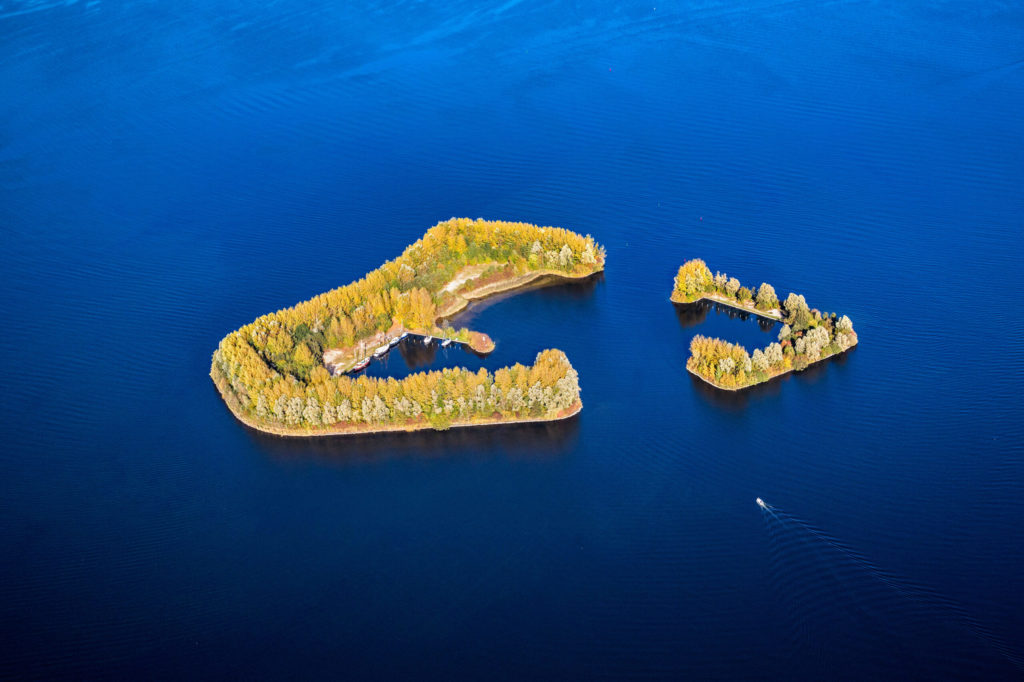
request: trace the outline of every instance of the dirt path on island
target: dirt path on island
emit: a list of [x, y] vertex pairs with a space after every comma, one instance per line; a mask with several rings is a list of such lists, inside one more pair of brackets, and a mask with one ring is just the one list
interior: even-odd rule
[[452, 280], [443, 288], [442, 292], [455, 293], [467, 282], [478, 277], [490, 267], [500, 265], [497, 263], [492, 262], [480, 264], [470, 265], [464, 267], [457, 272]]

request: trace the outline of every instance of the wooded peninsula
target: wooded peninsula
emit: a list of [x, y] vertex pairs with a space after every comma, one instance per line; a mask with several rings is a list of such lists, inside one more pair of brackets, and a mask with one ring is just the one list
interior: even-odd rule
[[730, 343], [724, 340], [697, 335], [691, 341], [687, 369], [694, 375], [716, 387], [727, 390], [737, 390], [753, 386], [791, 371], [800, 371], [815, 363], [844, 352], [859, 342], [849, 316], [825, 313], [808, 307], [804, 297], [791, 292], [784, 302], [780, 302], [772, 286], [763, 282], [756, 291], [741, 285], [737, 279], [717, 272], [713, 275], [704, 260], [694, 259], [683, 264], [676, 275], [671, 299], [674, 303], [689, 304], [703, 299], [727, 305], [765, 318], [784, 322], [776, 342], [750, 353], [741, 345]]
[[388, 262], [357, 281], [277, 312], [266, 314], [224, 337], [213, 354], [210, 374], [227, 406], [240, 421], [258, 430], [278, 435], [316, 436], [554, 420], [570, 417], [582, 409], [578, 376], [565, 354], [556, 349], [541, 351], [529, 368], [520, 364], [490, 372], [457, 368], [413, 374], [401, 380], [347, 376], [410, 334], [462, 343], [483, 354], [495, 347], [488, 335], [438, 324], [466, 306], [470, 301], [517, 289], [542, 278], [583, 279], [604, 269], [605, 250], [591, 238], [564, 229], [521, 223], [454, 218], [436, 225], [395, 260]]

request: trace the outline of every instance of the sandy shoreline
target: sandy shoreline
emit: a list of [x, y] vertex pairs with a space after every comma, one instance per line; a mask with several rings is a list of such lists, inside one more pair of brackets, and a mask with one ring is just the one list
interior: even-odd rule
[[529, 285], [542, 278], [549, 277], [569, 281], [574, 281], [586, 279], [603, 271], [603, 267], [591, 272], [580, 275], [568, 274], [562, 271], [545, 269], [532, 271], [509, 279], [491, 283], [463, 294], [457, 294], [457, 298], [447, 307], [438, 313], [438, 320], [448, 318], [462, 311], [472, 302], [488, 298], [496, 295], [510, 292]]

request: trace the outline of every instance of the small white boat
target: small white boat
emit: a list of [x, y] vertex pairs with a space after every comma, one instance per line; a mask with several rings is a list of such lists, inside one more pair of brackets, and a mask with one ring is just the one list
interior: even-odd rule
[[378, 348], [374, 353], [374, 357], [380, 357], [386, 354], [390, 349], [390, 345], [385, 345]]
[[389, 342], [389, 347], [393, 347], [399, 343], [400, 339], [401, 338], [396, 337]]
[[767, 510], [767, 506], [765, 502], [759, 497], [757, 498], [756, 499], [756, 503], [762, 508]]
[[452, 343], [452, 339], [445, 339], [441, 344], [442, 347], [446, 347], [450, 345]]
[[423, 338], [423, 343], [424, 345], [428, 345], [432, 342], [433, 338], [433, 337], [428, 335]]
[[398, 337], [398, 341], [399, 341], [403, 340], [409, 336], [409, 332], [404, 332]]
[[348, 372], [353, 372], [360, 371], [366, 368], [370, 363], [370, 358], [365, 358], [365, 359], [353, 366]]

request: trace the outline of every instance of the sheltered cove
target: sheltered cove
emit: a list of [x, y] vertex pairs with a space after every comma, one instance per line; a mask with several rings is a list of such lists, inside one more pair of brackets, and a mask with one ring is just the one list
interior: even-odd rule
[[[493, 340], [485, 333], [468, 331], [468, 338], [462, 339], [456, 338], [437, 325], [443, 320], [450, 318], [466, 309], [471, 303], [504, 294], [511, 294], [528, 287], [543, 279], [574, 281], [583, 280], [593, 276], [596, 271], [575, 275], [545, 268], [520, 275], [510, 274], [492, 282], [466, 288], [480, 278], [479, 275], [466, 279], [462, 287], [446, 299], [443, 308], [438, 310], [437, 316], [432, 327], [428, 329], [410, 328], [396, 323], [385, 333], [379, 333], [361, 340], [359, 346], [331, 349], [324, 352], [324, 365], [335, 374], [345, 374], [371, 358], [374, 349], [381, 348], [406, 335], [417, 336], [425, 338], [446, 339], [464, 345], [477, 354], [484, 355], [491, 353], [495, 347]], [[333, 358], [339, 358], [336, 363]]]
[[737, 280], [720, 273], [713, 275], [702, 260], [694, 259], [681, 266], [675, 280], [670, 301], [677, 304], [691, 304], [704, 301], [720, 304], [770, 320], [784, 323], [778, 342], [750, 354], [740, 345], [698, 335], [690, 342], [691, 355], [686, 364], [689, 372], [711, 386], [722, 390], [737, 391], [755, 386], [795, 371], [800, 371], [829, 358], [843, 353], [858, 344], [858, 337], [848, 316], [824, 313], [808, 307], [803, 297], [791, 293], [784, 303], [779, 301], [770, 285], [762, 284], [756, 292], [741, 286]]
[[457, 368], [413, 374], [401, 380], [346, 376], [410, 335], [431, 336], [463, 344], [481, 355], [493, 351], [494, 343], [486, 334], [438, 327], [438, 323], [464, 309], [470, 302], [517, 291], [542, 279], [573, 280], [589, 278], [604, 269], [604, 250], [592, 238], [557, 228], [494, 221], [454, 219], [437, 224], [399, 257], [351, 284], [320, 295], [288, 309], [265, 315], [224, 338], [213, 355], [210, 375], [230, 411], [247, 426], [272, 435], [308, 437], [554, 421], [570, 418], [582, 410], [577, 374], [561, 350], [541, 351], [532, 366], [514, 365], [491, 373]]

